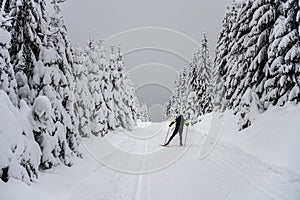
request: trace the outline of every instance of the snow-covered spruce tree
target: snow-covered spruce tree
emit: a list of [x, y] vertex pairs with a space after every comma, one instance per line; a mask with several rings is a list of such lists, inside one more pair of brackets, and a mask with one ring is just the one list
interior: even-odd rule
[[170, 100], [167, 101], [169, 102], [166, 102], [163, 106], [163, 113], [162, 120], [165, 121], [169, 120], [170, 110], [170, 105], [171, 107]]
[[78, 120], [78, 128], [79, 134], [83, 137], [89, 137], [91, 133], [90, 120], [90, 115], [91, 117], [89, 106], [90, 108], [91, 95], [88, 86], [88, 71], [86, 66], [85, 65], [85, 57], [83, 53], [83, 50], [79, 47], [75, 50], [74, 61], [74, 67], [73, 71], [74, 75], [75, 85], [74, 93], [75, 99], [74, 107], [75, 111], [75, 115]]
[[135, 96], [133, 85], [130, 79], [126, 74], [124, 70], [124, 65], [123, 56], [121, 52], [121, 48], [119, 45], [118, 49], [117, 58], [117, 70], [119, 73], [119, 81], [120, 93], [123, 103], [124, 107], [125, 119], [125, 123], [126, 123], [124, 128], [126, 128], [130, 130], [136, 125], [136, 120], [135, 122], [133, 114], [135, 111], [135, 107], [132, 105], [134, 101], [133, 96]]
[[197, 96], [197, 104], [195, 105], [199, 116], [212, 111], [212, 64], [208, 47], [208, 43], [205, 32], [202, 39], [200, 51], [195, 55], [192, 62], [190, 66], [191, 67], [189, 76], [190, 82], [191, 92], [196, 92]]
[[11, 64], [10, 55], [8, 51], [10, 47], [11, 36], [9, 32], [8, 33], [7, 28], [9, 25], [7, 19], [5, 19], [4, 13], [1, 12], [0, 15], [0, 89], [4, 90], [7, 93], [14, 105], [17, 105], [18, 101], [16, 94], [16, 86], [17, 86], [14, 72], [13, 68]]
[[129, 111], [131, 116], [129, 117], [132, 119], [132, 123], [135, 125], [136, 125], [137, 115], [139, 107], [139, 102], [137, 98], [133, 84], [129, 76], [127, 75], [125, 75], [124, 84], [125, 98], [126, 104], [129, 109]]
[[166, 119], [174, 118], [178, 113], [182, 113], [188, 120], [195, 121], [199, 116], [212, 111], [212, 99], [213, 95], [212, 80], [212, 64], [208, 48], [208, 44], [205, 32], [202, 39], [201, 47], [194, 55], [190, 64], [190, 69], [185, 69], [179, 73], [178, 77], [175, 80], [175, 88], [174, 92], [165, 108], [164, 114]]
[[91, 39], [89, 39], [87, 54], [86, 65], [88, 69], [88, 75], [89, 73], [88, 80], [89, 80], [88, 85], [90, 91], [91, 97], [90, 114], [91, 114], [90, 118], [91, 126], [91, 133], [96, 136], [101, 135], [105, 135], [107, 131], [107, 119], [105, 113], [106, 115], [106, 104], [105, 104], [102, 92], [102, 85], [103, 73], [105, 65], [101, 64], [100, 63], [100, 59], [98, 53], [97, 47]]
[[114, 110], [115, 122], [116, 127], [125, 126], [125, 119], [124, 121], [125, 115], [123, 111], [123, 103], [120, 94], [120, 89], [119, 85], [120, 81], [120, 76], [117, 67], [117, 57], [114, 51], [115, 46], [111, 46], [111, 52], [109, 58], [109, 64], [108, 64], [110, 72], [110, 80], [112, 84], [112, 86], [111, 90], [114, 106]]
[[180, 78], [180, 74], [177, 74], [175, 78], [174, 85], [176, 87], [174, 87], [172, 103], [171, 109], [172, 111], [172, 115], [175, 116], [177, 115], [175, 114], [181, 112], [182, 106], [180, 103], [181, 98], [180, 97], [180, 86], [181, 88], [180, 82], [181, 84]]
[[293, 0], [288, 1], [280, 1], [277, 11], [278, 15], [273, 28], [268, 39], [269, 39], [270, 44], [267, 50], [268, 59], [267, 64], [264, 70], [265, 77], [257, 91], [261, 95], [261, 99], [264, 104], [265, 110], [270, 104], [282, 106], [288, 101], [293, 101], [300, 102], [300, 26], [300, 6], [299, 1]]
[[127, 90], [125, 83], [126, 78], [124, 70], [124, 64], [121, 52], [119, 47], [117, 53], [114, 52], [114, 46], [111, 47], [111, 52], [109, 62], [109, 69], [111, 70], [111, 74], [110, 76], [112, 84], [112, 92], [114, 103], [115, 109], [116, 127], [122, 127], [130, 130], [134, 126], [135, 122], [132, 115], [129, 104]]
[[100, 59], [100, 63], [102, 63], [103, 73], [103, 77], [101, 81], [103, 96], [104, 102], [107, 109], [107, 126], [108, 130], [115, 130], [116, 128], [115, 108], [114, 101], [112, 93], [113, 85], [111, 81], [111, 72], [110, 67], [108, 63], [108, 60], [104, 54], [104, 50], [102, 44], [103, 41], [100, 41], [99, 47]]
[[147, 104], [143, 103], [141, 103], [140, 109], [138, 115], [138, 119], [142, 122], [147, 122], [151, 119], [149, 117]]
[[185, 111], [187, 101], [188, 91], [188, 80], [189, 82], [187, 75], [188, 77], [188, 70], [186, 69], [184, 69], [180, 71], [175, 81], [175, 89], [174, 94], [175, 100], [174, 105], [176, 105], [174, 109], [175, 111], [175, 113], [180, 113], [184, 115], [186, 110]]
[[190, 75], [188, 69], [184, 69], [179, 72], [179, 73], [175, 78], [175, 85], [173, 94], [170, 99], [168, 103], [164, 105], [164, 120], [168, 120], [167, 119], [176, 117], [179, 113], [183, 114], [188, 121], [189, 119], [186, 110], [188, 106], [187, 103], [188, 95], [190, 92], [189, 78], [188, 75]]
[[226, 109], [226, 103], [223, 98], [226, 91], [224, 86], [225, 80], [224, 74], [226, 73], [224, 68], [228, 62], [230, 50], [233, 44], [231, 41], [235, 38], [233, 38], [232, 29], [233, 25], [236, 21], [238, 10], [240, 7], [240, 3], [238, 3], [233, 0], [231, 5], [227, 9], [224, 17], [222, 22], [222, 26], [218, 37], [216, 46], [215, 55], [216, 55], [214, 60], [212, 76], [213, 90], [213, 104], [214, 110], [218, 110], [223, 111]]
[[195, 123], [198, 116], [198, 111], [197, 111], [195, 106], [197, 103], [197, 96], [196, 92], [190, 92], [187, 98], [185, 106], [185, 112], [184, 110], [185, 116], [185, 118], [191, 122], [191, 124], [193, 124]]
[[[28, 104], [33, 104], [35, 98], [40, 95], [44, 95], [48, 97], [52, 105], [54, 113], [53, 119], [54, 123], [53, 129], [46, 130], [57, 138], [57, 153], [55, 154], [65, 165], [71, 165], [71, 157], [73, 157], [73, 152], [77, 152], [77, 141], [75, 129], [72, 126], [72, 117], [71, 110], [73, 106], [71, 102], [71, 92], [68, 87], [72, 79], [68, 79], [68, 71], [64, 63], [64, 58], [58, 50], [57, 46], [64, 46], [56, 38], [59, 32], [53, 33], [49, 26], [50, 19], [45, 9], [45, 2], [42, 0], [36, 0], [32, 1], [26, 0], [21, 0], [17, 1], [12, 1], [11, 6], [10, 16], [12, 20], [12, 27], [10, 30], [12, 34], [12, 46], [9, 51], [12, 57], [13, 65], [16, 72], [16, 78], [18, 86], [18, 96], [24, 99]], [[55, 165], [42, 164], [41, 168], [48, 168]]]
[[171, 96], [167, 106], [168, 110], [167, 111], [167, 115], [168, 119], [173, 119], [177, 117], [176, 108], [178, 107], [177, 100], [174, 93]]
[[239, 102], [237, 99], [232, 97], [239, 95], [239, 97], [243, 96], [242, 92], [238, 92], [237, 87], [241, 88], [242, 83], [243, 79], [246, 75], [248, 67], [248, 63], [243, 63], [243, 65], [240, 65], [239, 62], [245, 62], [245, 53], [247, 50], [243, 45], [244, 41], [251, 29], [249, 26], [251, 19], [248, 11], [252, 5], [252, 1], [248, 1], [243, 3], [237, 17], [236, 22], [232, 26], [232, 35], [228, 58], [226, 64], [223, 69], [224, 84], [225, 90], [224, 99], [226, 103], [227, 108], [231, 109], [231, 108], [235, 109], [236, 114], [236, 108]]
[[[276, 9], [279, 4], [274, 1], [266, 1], [256, 0], [253, 4], [247, 13], [251, 20], [249, 24], [250, 31], [247, 35], [243, 46], [246, 50], [245, 54], [242, 58], [237, 64], [243, 66], [248, 66], [245, 72], [244, 70], [245, 75], [241, 83], [235, 92], [232, 98], [235, 98], [233, 105], [240, 105], [236, 108], [238, 108], [240, 119], [240, 129], [246, 128], [251, 124], [250, 119], [244, 119], [248, 114], [243, 112], [244, 105], [243, 101], [239, 102], [249, 95], [257, 95], [261, 96], [261, 92], [257, 90], [251, 94], [246, 93], [246, 91], [250, 91], [250, 89], [254, 89], [263, 82], [264, 76], [264, 69], [267, 65], [268, 57], [267, 51], [269, 43], [270, 34], [274, 26], [274, 23], [277, 17], [277, 13]], [[262, 112], [264, 109], [259, 102], [255, 106]], [[249, 100], [249, 106], [252, 105], [251, 100]]]
[[17, 83], [18, 88], [17, 93], [20, 99], [24, 99], [28, 104], [32, 104], [34, 99], [37, 95], [37, 91], [33, 88], [32, 83], [33, 72], [36, 64], [39, 58], [40, 50], [42, 43], [47, 32], [49, 20], [48, 13], [47, 15], [45, 2], [42, 0], [11, 0], [9, 8], [9, 16], [11, 20], [12, 24], [11, 28], [9, 30], [12, 36], [11, 43], [11, 47], [9, 50], [11, 57], [12, 64], [15, 71]]
[[232, 109], [240, 116], [240, 120], [239, 124], [241, 129], [245, 128], [250, 125], [251, 120], [248, 113], [251, 109], [245, 108], [248, 106], [253, 106], [261, 112], [267, 109], [270, 104], [275, 105], [284, 105], [288, 100], [299, 102], [299, 30], [299, 6], [297, 1], [272, 1], [257, 0], [244, 2], [235, 22], [232, 27], [232, 45], [229, 45], [228, 61], [224, 68], [224, 73], [221, 79], [223, 80], [226, 93], [224, 97], [228, 102], [228, 108]]
[[[54, 123], [52, 129], [46, 131], [51, 132], [52, 136], [56, 138], [57, 142], [57, 147], [58, 149], [55, 155], [66, 165], [72, 165], [72, 158], [74, 154], [71, 147], [70, 141], [67, 134], [67, 128], [71, 126], [71, 118], [66, 109], [66, 103], [64, 97], [64, 93], [67, 88], [66, 78], [64, 73], [60, 67], [61, 62], [61, 58], [57, 52], [52, 41], [47, 39], [47, 45], [41, 47], [40, 56], [39, 60], [36, 65], [34, 69], [34, 73], [32, 83], [33, 87], [37, 91], [39, 96], [46, 96], [50, 100], [53, 111], [52, 119]], [[56, 165], [44, 165], [43, 168], [50, 168]], [[36, 133], [38, 136], [39, 134], [37, 131]]]
[[78, 130], [75, 124], [76, 122], [74, 110], [74, 79], [72, 69], [73, 71], [73, 51], [70, 40], [68, 36], [66, 27], [64, 24], [63, 17], [61, 13], [60, 4], [66, 1], [64, 0], [52, 0], [51, 4], [53, 4], [54, 9], [54, 13], [51, 17], [49, 29], [50, 29], [50, 38], [53, 42], [55, 48], [61, 59], [58, 64], [61, 70], [65, 77], [61, 84], [62, 88], [60, 92], [62, 100], [63, 108], [61, 112], [62, 116], [62, 123], [66, 128], [66, 137], [70, 148], [74, 153], [79, 154], [78, 150], [79, 140]]

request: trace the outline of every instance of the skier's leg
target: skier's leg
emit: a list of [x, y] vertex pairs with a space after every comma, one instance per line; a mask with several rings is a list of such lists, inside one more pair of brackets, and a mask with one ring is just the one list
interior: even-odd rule
[[182, 135], [183, 131], [181, 130], [179, 130], [179, 136], [180, 146], [183, 146], [182, 141]]
[[169, 145], [169, 144], [178, 132], [178, 130], [176, 127], [172, 135], [169, 139], [167, 143], [165, 144], [166, 146]]

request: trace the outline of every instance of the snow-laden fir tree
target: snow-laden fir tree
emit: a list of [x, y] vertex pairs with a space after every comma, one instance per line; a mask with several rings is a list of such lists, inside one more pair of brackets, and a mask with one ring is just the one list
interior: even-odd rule
[[188, 106], [187, 103], [188, 96], [190, 92], [190, 87], [189, 82], [190, 84], [189, 77], [190, 73], [188, 69], [184, 69], [179, 72], [179, 73], [175, 78], [175, 82], [174, 92], [168, 103], [169, 104], [165, 104], [164, 109], [164, 114], [165, 116], [163, 117], [165, 120], [169, 118], [173, 118], [177, 116], [178, 114], [182, 114], [186, 117], [185, 118], [189, 120], [191, 118], [187, 118], [191, 115], [187, 115], [187, 110], [186, 110]]
[[225, 93], [224, 80], [223, 80], [225, 72], [225, 67], [228, 61], [229, 52], [233, 44], [231, 41], [234, 39], [232, 33], [233, 24], [235, 23], [240, 5], [240, 3], [238, 3], [233, 0], [232, 4], [227, 8], [225, 15], [222, 22], [222, 25], [217, 41], [215, 53], [215, 57], [213, 67], [212, 77], [213, 89], [213, 106], [215, 110], [219, 110], [224, 111], [226, 108], [226, 103], [223, 98]]
[[[221, 82], [226, 92], [223, 97], [227, 102], [227, 108], [234, 110], [234, 113], [238, 113], [240, 120], [239, 124], [241, 129], [245, 128], [251, 124], [249, 113], [253, 105], [260, 113], [269, 108], [269, 105], [283, 105], [288, 101], [292, 101], [299, 102], [299, 5], [297, 1], [272, 1], [256, 0], [254, 1], [247, 1], [243, 3], [235, 21], [232, 25], [232, 39], [229, 45], [229, 52], [227, 56], [227, 62], [224, 67], [221, 76]], [[217, 56], [222, 57], [222, 53], [217, 52]]]
[[170, 100], [169, 98], [168, 102], [164, 103], [163, 108], [162, 120], [164, 121], [168, 121], [169, 120], [170, 112], [171, 102], [170, 104]]
[[75, 111], [75, 115], [78, 120], [78, 128], [79, 134], [83, 137], [87, 137], [91, 134], [90, 117], [91, 116], [89, 106], [90, 108], [91, 103], [90, 102], [92, 98], [88, 87], [88, 72], [87, 68], [85, 64], [85, 59], [86, 59], [82, 49], [79, 47], [75, 50], [74, 59], [74, 69], [73, 69], [75, 84], [74, 94], [75, 100], [74, 107]]
[[115, 110], [116, 127], [121, 127], [129, 129], [132, 129], [135, 123], [130, 108], [128, 97], [128, 91], [125, 84], [126, 76], [124, 70], [124, 64], [120, 48], [119, 47], [117, 52], [114, 51], [115, 47], [111, 45], [111, 52], [109, 60], [109, 68], [111, 72], [110, 77], [112, 84], [112, 93], [114, 102]]
[[102, 92], [102, 81], [103, 77], [104, 65], [100, 64], [100, 60], [97, 49], [97, 45], [95, 44], [94, 43], [92, 39], [89, 39], [88, 47], [87, 52], [86, 66], [88, 69], [88, 86], [90, 91], [91, 97], [90, 114], [91, 114], [90, 118], [91, 126], [91, 133], [96, 136], [101, 135], [105, 135], [107, 131], [107, 119], [105, 113], [106, 115], [106, 104], [105, 104]]
[[175, 100], [174, 104], [176, 105], [174, 109], [175, 113], [180, 113], [184, 115], [185, 116], [186, 107], [188, 92], [188, 70], [186, 69], [184, 69], [179, 72], [178, 76], [175, 81], [175, 89], [174, 94]]
[[203, 36], [200, 49], [195, 53], [189, 66], [189, 69], [185, 69], [179, 73], [178, 77], [175, 80], [175, 89], [173, 94], [170, 98], [169, 102], [164, 106], [164, 119], [169, 119], [174, 118], [180, 113], [184, 115], [186, 119], [195, 122], [197, 118], [201, 115], [211, 112], [213, 108], [212, 100], [213, 98], [212, 63], [209, 51], [207, 38], [204, 32]]
[[[249, 117], [250, 108], [246, 108], [252, 106], [253, 99], [248, 96], [251, 95], [262, 95], [257, 90], [252, 94], [248, 94], [251, 88], [255, 88], [259, 85], [264, 78], [264, 69], [267, 64], [267, 51], [269, 44], [269, 40], [270, 34], [275, 22], [277, 13], [276, 11], [277, 3], [273, 1], [257, 1], [252, 4], [251, 8], [247, 11], [247, 15], [251, 20], [248, 25], [250, 32], [246, 34], [243, 45], [243, 49], [245, 49], [244, 55], [239, 57], [241, 58], [238, 61], [237, 66], [245, 66], [243, 72], [245, 76], [240, 83], [232, 97], [234, 99], [233, 106], [240, 105], [236, 108], [238, 108], [240, 119], [239, 125], [240, 129], [248, 127], [251, 123]], [[263, 112], [264, 107], [263, 109], [258, 101], [257, 108]], [[248, 106], [246, 107], [243, 101], [245, 100], [245, 95], [248, 100]]]
[[270, 44], [267, 50], [268, 58], [266, 68], [264, 69], [265, 79], [257, 90], [258, 92], [262, 93], [262, 100], [266, 109], [270, 104], [282, 106], [288, 101], [293, 101], [300, 102], [300, 32], [300, 6], [299, 1], [293, 0], [289, 1], [282, 1], [278, 6], [278, 16], [268, 39], [269, 39]]
[[[50, 28], [49, 24], [50, 20], [43, 0], [36, 0], [32, 1], [26, 0], [20, 0], [16, 1], [11, 1], [9, 15], [12, 21], [12, 28], [10, 29], [12, 36], [10, 52], [14, 69], [16, 73], [16, 77], [18, 88], [17, 93], [19, 97], [25, 100], [28, 104], [32, 105], [36, 97], [40, 95], [44, 95], [48, 97], [51, 103], [54, 115], [52, 116], [54, 123], [52, 129], [46, 130], [56, 138], [57, 153], [53, 154], [62, 162], [67, 165], [71, 165], [71, 159], [74, 153], [73, 152], [77, 153], [78, 140], [75, 128], [73, 122], [73, 116], [72, 112], [73, 106], [72, 101], [72, 92], [69, 86], [73, 81], [68, 68], [65, 64], [65, 55], [61, 53], [60, 48], [64, 49], [65, 43], [58, 39], [59, 30], [53, 32], [53, 28]], [[56, 164], [45, 164], [41, 163], [41, 168], [48, 168]], [[35, 134], [39, 135], [39, 131], [35, 131]], [[43, 143], [39, 142], [40, 146]]]
[[123, 108], [125, 115], [125, 126], [122, 126], [130, 130], [136, 125], [136, 121], [134, 119], [133, 113], [136, 113], [134, 104], [133, 106], [134, 100], [134, 96], [136, 96], [131, 81], [124, 71], [124, 65], [123, 56], [121, 52], [121, 48], [119, 45], [117, 55], [117, 70], [119, 74], [119, 82], [118, 82], [120, 90], [120, 94], [122, 99], [123, 104]]
[[111, 80], [112, 86], [111, 91], [114, 104], [114, 109], [115, 113], [114, 115], [115, 117], [116, 127], [120, 127], [121, 126], [125, 127], [125, 115], [123, 109], [123, 104], [122, 99], [120, 95], [120, 84], [119, 86], [120, 80], [120, 75], [118, 71], [117, 60], [117, 56], [114, 51], [115, 46], [111, 46], [111, 52], [109, 58], [110, 82]]
[[165, 106], [164, 111], [165, 109], [164, 114], [165, 112], [164, 116], [165, 115], [164, 119], [167, 120], [173, 119], [177, 117], [178, 113], [176, 113], [176, 110], [178, 106], [178, 102], [176, 98], [174, 93], [173, 93], [170, 98], [166, 105]]
[[[247, 49], [243, 46], [245, 38], [247, 38], [247, 35], [250, 30], [249, 24], [251, 20], [247, 13], [252, 6], [252, 2], [248, 1], [243, 4], [238, 14], [236, 21], [232, 26], [232, 38], [231, 42], [229, 51], [230, 51], [226, 64], [223, 69], [223, 77], [225, 77], [224, 84], [225, 89], [224, 100], [228, 102], [226, 102], [227, 108], [236, 108], [236, 106], [239, 102], [238, 99], [231, 97], [239, 95], [239, 98], [243, 96], [243, 92], [237, 92], [243, 87], [241, 87], [244, 76], [245, 77], [248, 66], [245, 59], [244, 59]], [[241, 61], [243, 65], [239, 64]], [[239, 90], [236, 89], [239, 88]]]
[[190, 92], [187, 98], [185, 105], [185, 112], [184, 110], [185, 115], [184, 115], [186, 119], [190, 121], [192, 125], [193, 124], [197, 121], [198, 114], [198, 110], [197, 112], [195, 105], [197, 104], [197, 96], [196, 92]]
[[17, 105], [18, 101], [16, 94], [16, 89], [17, 85], [13, 68], [11, 64], [10, 55], [8, 51], [9, 47], [10, 49], [11, 36], [7, 29], [9, 25], [9, 21], [5, 18], [4, 13], [1, 12], [0, 15], [0, 89], [4, 90], [7, 93], [14, 105]]
[[66, 82], [64, 82], [62, 86], [64, 88], [60, 91], [62, 98], [62, 103], [64, 108], [62, 111], [63, 119], [62, 123], [66, 128], [66, 137], [68, 141], [68, 144], [70, 148], [74, 153], [78, 154], [78, 150], [79, 140], [78, 130], [75, 124], [76, 123], [74, 109], [74, 88], [73, 65], [73, 51], [70, 40], [68, 36], [66, 27], [64, 24], [63, 17], [61, 13], [60, 4], [66, 1], [64, 0], [52, 0], [51, 4], [53, 4], [54, 9], [54, 13], [51, 17], [49, 29], [50, 29], [50, 38], [53, 42], [56, 50], [61, 58], [59, 66], [65, 76]]
[[10, 52], [12, 64], [14, 68], [16, 76], [18, 91], [17, 89], [17, 94], [20, 99], [24, 99], [27, 103], [32, 104], [37, 94], [36, 90], [31, 83], [32, 83], [33, 72], [36, 64], [39, 58], [40, 52], [40, 48], [44, 39], [48, 32], [48, 27], [49, 19], [48, 15], [46, 11], [46, 6], [44, 0], [9, 0], [9, 16], [11, 20], [12, 24], [10, 31], [12, 36]]
[[[57, 140], [57, 146], [58, 150], [55, 156], [59, 157], [59, 158], [64, 164], [69, 166], [72, 165], [72, 157], [75, 155], [72, 151], [72, 145], [69, 139], [67, 130], [72, 124], [71, 117], [67, 111], [65, 97], [64, 95], [67, 88], [67, 82], [66, 77], [64, 73], [60, 68], [61, 58], [54, 47], [53, 42], [49, 39], [46, 46], [41, 48], [39, 61], [36, 66], [34, 70], [33, 82], [33, 86], [37, 91], [39, 96], [46, 96], [50, 100], [53, 111], [52, 119], [54, 123], [52, 129], [48, 130]], [[46, 165], [42, 167], [48, 168], [54, 165]], [[37, 130], [35, 133], [39, 135], [40, 134]]]
[[128, 111], [130, 114], [130, 118], [132, 119], [132, 123], [135, 125], [136, 125], [137, 115], [139, 107], [139, 103], [137, 98], [133, 84], [130, 78], [127, 74], [125, 74], [124, 83], [125, 98], [126, 104], [129, 109]]
[[107, 126], [108, 130], [115, 130], [116, 128], [115, 108], [114, 101], [112, 93], [113, 85], [111, 81], [111, 76], [110, 78], [111, 71], [109, 65], [108, 60], [104, 53], [103, 44], [102, 46], [103, 41], [100, 41], [99, 47], [100, 59], [100, 63], [102, 63], [103, 67], [102, 66], [103, 72], [103, 77], [101, 81], [103, 96], [104, 101], [107, 111]]
[[197, 111], [197, 116], [199, 116], [212, 111], [212, 63], [209, 51], [207, 37], [206, 39], [206, 34], [204, 33], [202, 38], [200, 50], [195, 54], [191, 64], [190, 65], [190, 70], [189, 81], [190, 79], [189, 88], [190, 88], [189, 92], [196, 92], [196, 94], [197, 102], [195, 106]]
[[148, 110], [147, 104], [143, 103], [142, 102], [138, 113], [138, 119], [142, 122], [146, 122], [150, 121]]

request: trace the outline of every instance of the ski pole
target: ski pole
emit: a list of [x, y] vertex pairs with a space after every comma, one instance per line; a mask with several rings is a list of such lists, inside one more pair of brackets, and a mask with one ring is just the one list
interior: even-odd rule
[[188, 125], [187, 128], [185, 136], [185, 139], [184, 146], [186, 146], [187, 137], [188, 131]]
[[166, 143], [170, 129], [170, 128], [169, 126], [168, 130], [165, 140], [164, 144], [166, 144]]

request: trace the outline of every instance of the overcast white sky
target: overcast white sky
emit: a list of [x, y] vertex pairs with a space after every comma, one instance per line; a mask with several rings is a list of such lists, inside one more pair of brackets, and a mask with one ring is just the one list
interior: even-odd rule
[[[134, 0], [67, 0], [62, 7], [65, 23], [68, 29], [69, 35], [74, 46], [78, 43], [84, 47], [89, 36], [88, 32], [90, 31], [93, 38], [98, 39], [105, 39], [126, 30], [145, 27], [160, 27], [175, 30], [187, 35], [200, 43], [202, 34], [205, 30], [208, 38], [211, 53], [213, 56], [217, 36], [221, 26], [222, 19], [225, 13], [226, 8], [232, 0]], [[168, 87], [174, 82], [174, 74], [173, 72], [168, 75], [155, 71], [152, 73], [146, 70], [139, 70], [139, 72], [130, 73], [132, 79], [135, 84], [139, 83], [146, 78], [153, 77], [153, 82], [158, 83], [154, 85], [146, 82], [144, 87], [138, 86], [136, 91], [140, 101], [147, 103], [149, 107], [155, 105], [151, 111], [152, 119], [156, 121], [160, 119], [161, 108], [157, 104], [162, 105], [170, 97], [172, 88]], [[155, 66], [167, 66], [172, 68], [176, 71], [181, 69], [188, 64], [186, 61], [168, 53], [150, 50], [146, 51], [133, 53], [125, 57], [126, 70], [129, 71], [140, 65], [146, 64], [150, 68], [155, 68]], [[195, 48], [189, 48], [188, 44], [180, 44], [190, 57], [185, 58], [189, 60], [193, 55]], [[160, 41], [163, 39], [157, 38], [148, 38], [149, 41], [153, 40]], [[117, 41], [126, 47], [126, 41]], [[150, 63], [160, 63], [158, 64], [148, 64]], [[159, 76], [161, 81], [157, 80]], [[190, 49], [190, 52], [186, 50]]]
[[112, 35], [129, 29], [141, 27], [161, 27], [173, 29], [184, 33], [199, 41], [200, 41], [203, 30], [207, 33], [210, 44], [211, 51], [214, 50], [216, 38], [220, 28], [222, 18], [225, 12], [226, 6], [230, 4], [231, 0], [146, 0], [67, 0], [63, 6], [63, 11], [65, 22], [68, 28], [73, 43], [85, 44], [88, 37], [88, 31], [91, 31], [93, 37], [104, 39]]

